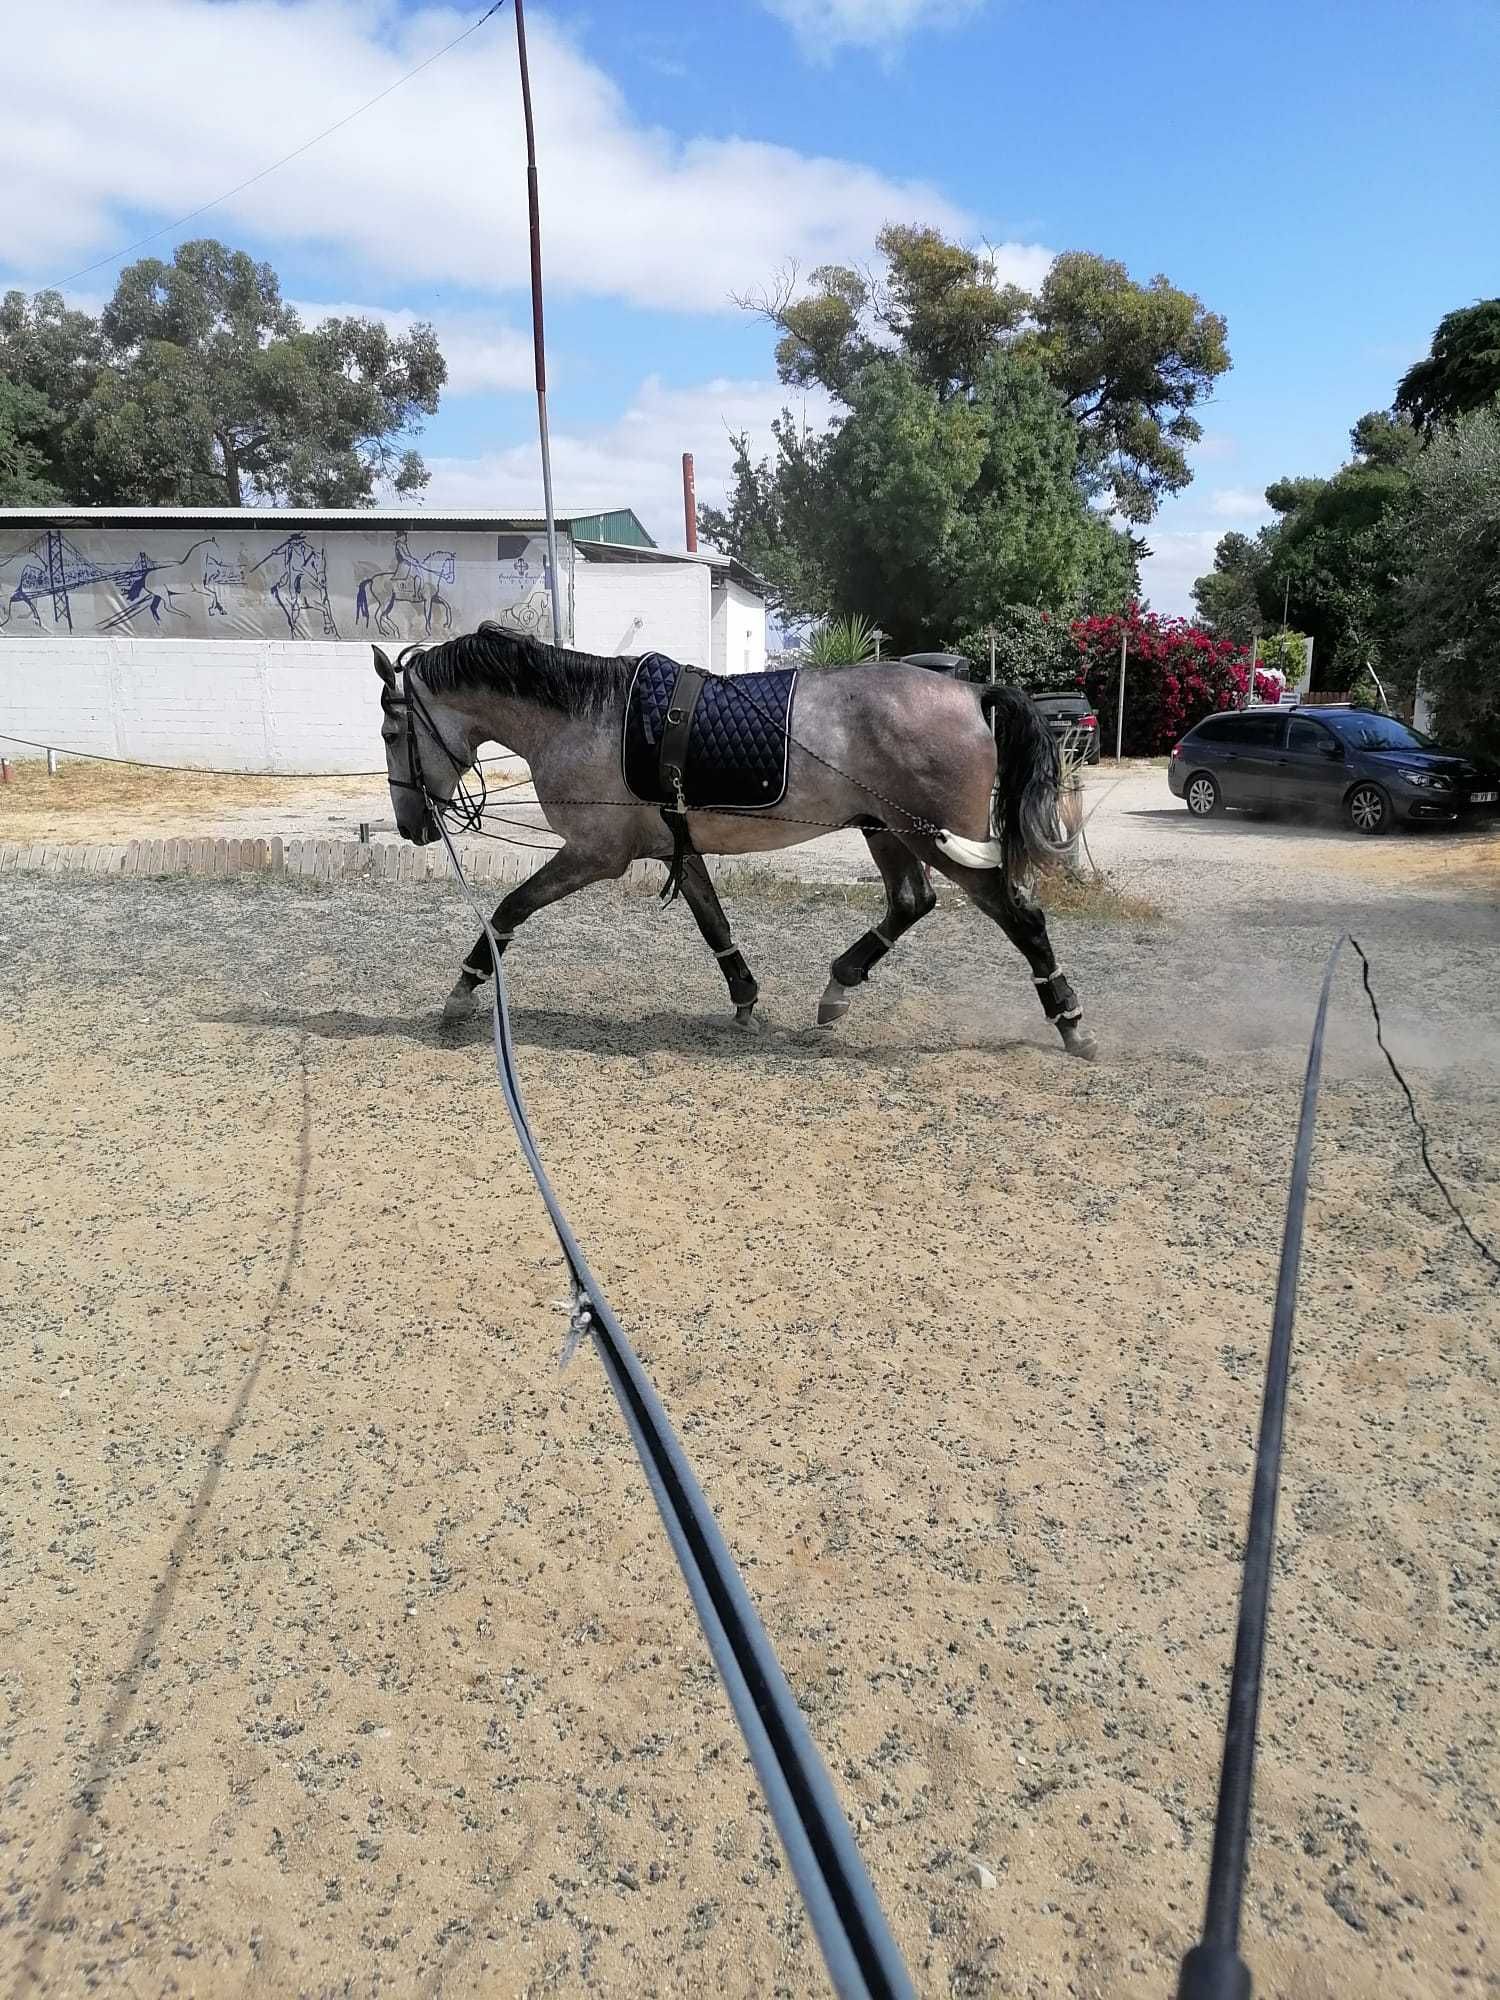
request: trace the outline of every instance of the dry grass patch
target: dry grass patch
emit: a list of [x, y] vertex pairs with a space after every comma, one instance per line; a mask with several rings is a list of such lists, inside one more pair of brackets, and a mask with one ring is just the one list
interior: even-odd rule
[[[220, 774], [69, 757], [61, 762], [55, 776], [49, 776], [44, 756], [10, 762], [10, 781], [0, 786], [0, 839], [85, 838], [130, 837], [130, 822], [137, 817], [152, 827], [210, 824], [214, 818], [260, 807], [294, 808], [302, 801], [364, 800], [382, 778], [360, 775], [328, 778], [302, 774]], [[508, 764], [486, 767], [486, 779], [492, 791], [503, 791], [527, 778]], [[86, 820], [101, 822], [83, 831], [77, 824]]]

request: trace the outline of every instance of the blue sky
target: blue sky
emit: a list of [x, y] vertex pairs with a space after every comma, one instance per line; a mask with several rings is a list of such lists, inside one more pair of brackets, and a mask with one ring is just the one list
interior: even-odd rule
[[[1056, 250], [1081, 247], [1122, 259], [1140, 279], [1161, 271], [1227, 316], [1234, 367], [1207, 408], [1194, 483], [1146, 532], [1159, 553], [1146, 575], [1153, 603], [1179, 611], [1219, 532], [1264, 519], [1260, 491], [1273, 476], [1332, 469], [1360, 412], [1383, 404], [1443, 313], [1500, 287], [1500, 10], [1483, 0], [1224, 7], [1041, 0], [531, 1], [528, 14], [542, 161], [556, 485], [565, 505], [634, 504], [664, 541], [681, 540], [677, 459], [696, 452], [701, 496], [715, 498], [728, 468], [727, 430], [747, 425], [760, 438], [780, 401], [767, 330], [728, 298], [773, 277], [784, 259], [861, 258], [883, 219], [928, 220], [1000, 245], [1003, 267], [1034, 281]], [[0, 283], [51, 283], [257, 169], [375, 92], [483, 11], [343, 4], [336, 0], [138, 0], [129, 10], [17, 0], [33, 74], [67, 79], [14, 105], [0, 134], [0, 173], [10, 190], [0, 234]], [[453, 386], [421, 443], [434, 467], [432, 504], [520, 506], [537, 500], [513, 22], [508, 7], [459, 49], [324, 145], [192, 225], [270, 257], [298, 303], [435, 318], [453, 364]], [[113, 282], [109, 269], [67, 287], [91, 303]]]

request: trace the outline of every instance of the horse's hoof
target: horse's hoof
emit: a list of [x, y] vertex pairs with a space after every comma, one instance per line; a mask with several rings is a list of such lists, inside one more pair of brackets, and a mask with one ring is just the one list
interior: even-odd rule
[[833, 1028], [848, 1011], [850, 1003], [847, 990], [836, 980], [830, 980], [819, 1002], [816, 1024], [821, 1028]]
[[469, 1019], [474, 1010], [474, 996], [476, 989], [468, 987], [461, 982], [450, 993], [445, 1002], [442, 1012], [442, 1021], [449, 1026]]
[[763, 1022], [756, 1017], [753, 1002], [736, 1008], [733, 1024], [739, 1029], [750, 1032], [761, 1032], [764, 1026]]
[[1092, 1061], [1097, 1057], [1098, 1049], [1097, 1043], [1091, 1035], [1075, 1026], [1065, 1026], [1060, 1030], [1066, 1052], [1082, 1060]]

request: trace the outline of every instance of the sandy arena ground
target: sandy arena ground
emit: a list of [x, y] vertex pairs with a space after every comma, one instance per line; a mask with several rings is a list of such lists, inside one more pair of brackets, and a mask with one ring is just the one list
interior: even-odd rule
[[[828, 1990], [793, 1889], [602, 1372], [587, 1353], [560, 1376], [562, 1266], [504, 1119], [483, 1022], [445, 1036], [434, 1019], [469, 927], [445, 891], [6, 875], [0, 882], [0, 1282], [7, 1332], [0, 1424], [0, 1991], [60, 1995], [813, 1995]], [[1170, 858], [1148, 820], [1132, 861], [1123, 811], [1117, 858], [1170, 912], [1161, 926], [1059, 922], [1060, 946], [1104, 1045], [1093, 1068], [1065, 1060], [1042, 1025], [1021, 961], [972, 911], [942, 911], [904, 944], [831, 1039], [804, 1031], [831, 956], [870, 920], [838, 894], [742, 899], [734, 914], [774, 1027], [754, 1040], [723, 1026], [719, 981], [683, 911], [599, 891], [541, 917], [512, 954], [521, 1073], [552, 1175], [683, 1436], [832, 1771], [921, 1994], [1164, 2000], [1200, 1915], [1253, 1435], [1306, 1033], [1330, 937], [1353, 915], [1444, 1169], [1480, 1231], [1500, 1237], [1500, 925], [1493, 896], [1394, 841], [1383, 864], [1308, 865], [1293, 894], [1214, 831]], [[1373, 1051], [1352, 967], [1343, 974], [1320, 1129], [1298, 1333], [1245, 1946], [1263, 2000], [1398, 2000], [1500, 1992], [1499, 1293], [1426, 1182], [1398, 1093]]]

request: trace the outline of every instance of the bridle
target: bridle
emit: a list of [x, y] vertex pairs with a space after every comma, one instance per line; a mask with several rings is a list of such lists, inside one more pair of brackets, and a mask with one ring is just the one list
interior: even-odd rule
[[[397, 664], [401, 679], [400, 694], [383, 678], [381, 704], [384, 714], [403, 714], [409, 778], [388, 777], [391, 788], [417, 792], [424, 800], [431, 818], [456, 813], [461, 830], [471, 830], [480, 824], [487, 801], [487, 788], [482, 769], [478, 770], [478, 791], [465, 784], [465, 774], [475, 765], [470, 757], [457, 755], [445, 741], [412, 677], [412, 663], [404, 658]], [[446, 801], [434, 794], [425, 778], [416, 719], [420, 718], [433, 742], [452, 768], [454, 779], [453, 793]]]

